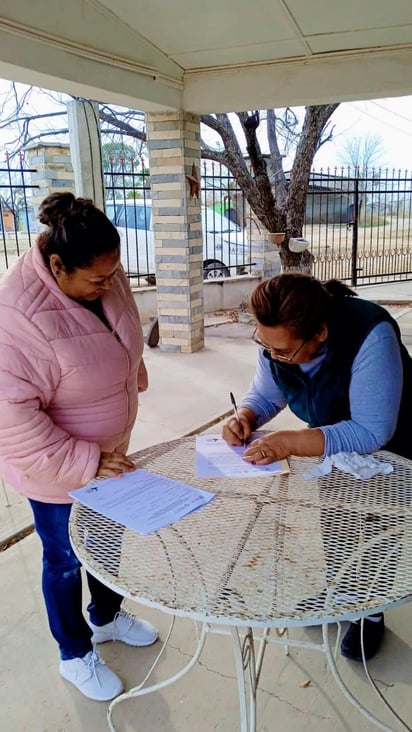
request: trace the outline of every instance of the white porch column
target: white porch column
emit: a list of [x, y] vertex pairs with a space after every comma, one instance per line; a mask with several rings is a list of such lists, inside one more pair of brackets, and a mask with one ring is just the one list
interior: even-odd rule
[[[153, 224], [156, 258], [156, 275], [160, 344], [161, 350], [176, 351], [190, 353], [201, 349], [204, 344], [203, 282], [203, 246], [200, 199], [200, 117], [181, 112], [147, 114], [146, 123], [150, 164], [150, 172], [153, 209]], [[199, 187], [195, 181], [190, 182], [186, 176], [193, 176], [199, 180]]]
[[101, 147], [98, 104], [85, 100], [72, 100], [67, 105], [70, 145], [72, 161], [74, 171], [76, 195], [80, 197], [91, 198], [97, 207], [105, 211], [105, 194]]

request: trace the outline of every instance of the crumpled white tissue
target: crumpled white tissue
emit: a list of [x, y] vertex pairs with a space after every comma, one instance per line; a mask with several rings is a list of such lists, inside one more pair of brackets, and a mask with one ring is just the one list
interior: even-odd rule
[[361, 455], [355, 452], [340, 452], [330, 456], [325, 457], [323, 461], [303, 474], [304, 479], [319, 477], [330, 473], [333, 467], [335, 467], [343, 472], [348, 473], [359, 479], [368, 479], [378, 474], [388, 474], [394, 471], [391, 463], [386, 462], [382, 462], [369, 455]]

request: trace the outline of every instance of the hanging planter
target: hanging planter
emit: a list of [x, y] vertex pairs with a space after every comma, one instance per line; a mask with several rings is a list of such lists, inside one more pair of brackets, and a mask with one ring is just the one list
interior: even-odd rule
[[273, 244], [279, 245], [284, 241], [285, 237], [285, 232], [269, 232], [267, 236], [269, 242]]
[[288, 245], [290, 251], [294, 253], [300, 253], [306, 250], [309, 246], [310, 242], [302, 237], [297, 237], [293, 238], [290, 238]]

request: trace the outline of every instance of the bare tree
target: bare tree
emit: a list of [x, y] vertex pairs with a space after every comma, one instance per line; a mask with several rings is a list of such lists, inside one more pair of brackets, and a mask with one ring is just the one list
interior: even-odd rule
[[357, 170], [359, 175], [365, 175], [374, 168], [381, 168], [385, 166], [386, 150], [382, 138], [376, 134], [372, 134], [362, 137], [352, 137], [344, 139], [341, 144], [338, 156], [343, 165], [348, 166]]
[[[289, 238], [301, 236], [303, 226], [310, 172], [315, 154], [321, 145], [332, 137], [333, 129], [327, 124], [339, 104], [306, 107], [302, 126], [298, 131], [298, 119], [291, 110], [285, 110], [280, 118], [273, 108], [265, 112], [269, 156], [263, 155], [257, 133], [263, 115], [258, 111], [238, 113], [237, 117], [245, 138], [248, 161], [244, 156], [229, 115], [219, 114], [202, 116], [202, 122], [219, 134], [223, 145], [215, 148], [203, 144], [202, 157], [221, 162], [232, 172], [257, 218], [269, 232], [285, 232], [285, 240], [280, 246], [280, 256], [283, 269], [310, 269], [312, 256], [307, 250], [298, 255], [288, 249]], [[284, 153], [281, 146], [282, 136], [288, 146], [295, 144], [294, 160], [288, 177], [283, 167]]]
[[[8, 131], [9, 135], [7, 145], [10, 156], [13, 157], [23, 150], [30, 144], [44, 140], [51, 136], [55, 139], [60, 137], [67, 138], [69, 132], [68, 128], [66, 107], [67, 101], [76, 97], [31, 87], [26, 88], [22, 85], [11, 82], [6, 91], [0, 95], [0, 130]], [[120, 107], [101, 104], [99, 108], [99, 116], [102, 124], [101, 129], [104, 141], [111, 142], [120, 141], [119, 135], [126, 135], [137, 141], [137, 155], [141, 154], [146, 141], [145, 124], [145, 116], [143, 112]], [[47, 101], [48, 111], [42, 112], [35, 111], [39, 105], [39, 101], [34, 101], [33, 96], [43, 94]]]
[[[338, 156], [344, 166], [348, 166], [348, 177], [356, 178], [357, 191], [361, 194], [358, 199], [358, 213], [353, 215], [363, 221], [366, 214], [366, 207], [367, 203], [374, 207], [374, 211], [385, 210], [386, 194], [375, 193], [374, 189], [378, 189], [386, 157], [385, 146], [381, 137], [377, 134], [371, 134], [362, 137], [358, 136], [347, 138], [342, 141]], [[388, 186], [393, 185], [388, 182]]]
[[[221, 114], [208, 114], [201, 117], [202, 123], [219, 135], [219, 144], [211, 145], [202, 139], [202, 158], [219, 162], [228, 168], [235, 178], [258, 221], [270, 232], [285, 232], [285, 239], [279, 251], [283, 269], [300, 268], [310, 269], [312, 257], [308, 251], [298, 254], [289, 251], [288, 244], [290, 237], [301, 237], [310, 172], [315, 154], [321, 145], [331, 139], [333, 131], [329, 121], [338, 104], [306, 107], [302, 125], [294, 110], [287, 108], [280, 115], [274, 110], [242, 112], [235, 115]], [[32, 87], [19, 94], [16, 85], [12, 83], [8, 98], [3, 100], [0, 130], [14, 123], [16, 131], [12, 150], [16, 152], [29, 143], [43, 138], [48, 135], [67, 135], [68, 131], [65, 121], [65, 109], [47, 114], [32, 114], [25, 111]], [[139, 142], [141, 155], [146, 139], [143, 112], [102, 104], [99, 111], [103, 135], [125, 134]], [[261, 126], [265, 125], [269, 154], [263, 154], [258, 137], [258, 130], [263, 131]], [[295, 148], [294, 160], [288, 177], [284, 169], [284, 157]], [[237, 119], [247, 152], [246, 159], [233, 123], [233, 119]], [[54, 129], [43, 132], [38, 130], [38, 121], [47, 119]], [[68, 96], [52, 94], [54, 103], [64, 103]], [[64, 122], [59, 129], [55, 125], [57, 120]]]

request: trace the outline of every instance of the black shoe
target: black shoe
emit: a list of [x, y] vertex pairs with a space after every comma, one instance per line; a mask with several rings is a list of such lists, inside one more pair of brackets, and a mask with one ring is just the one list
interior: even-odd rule
[[[377, 622], [365, 618], [363, 625], [363, 641], [365, 657], [366, 661], [376, 654], [380, 647], [383, 639], [385, 629], [384, 622], [384, 614], [379, 614], [372, 617], [380, 618]], [[341, 644], [341, 654], [346, 658], [353, 660], [362, 662], [361, 635], [361, 621], [351, 622]]]

